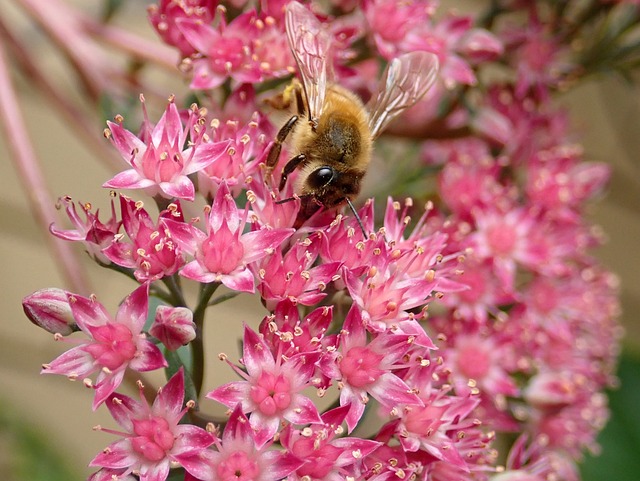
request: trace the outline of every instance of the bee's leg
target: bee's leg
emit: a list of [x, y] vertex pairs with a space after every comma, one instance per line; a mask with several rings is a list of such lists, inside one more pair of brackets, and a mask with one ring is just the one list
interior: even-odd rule
[[282, 145], [286, 138], [293, 128], [297, 121], [298, 121], [299, 117], [295, 115], [291, 117], [279, 131], [277, 135], [274, 143], [270, 149], [267, 156], [266, 165], [269, 171], [273, 170], [277, 163], [282, 149]]
[[302, 88], [299, 86], [295, 91], [296, 106], [298, 113], [300, 117], [304, 115], [306, 109], [305, 108], [302, 94], [303, 94]]
[[283, 170], [280, 182], [279, 188], [280, 192], [285, 187], [286, 181], [288, 177], [306, 158], [305, 154], [298, 154], [298, 155], [289, 160], [285, 166]]

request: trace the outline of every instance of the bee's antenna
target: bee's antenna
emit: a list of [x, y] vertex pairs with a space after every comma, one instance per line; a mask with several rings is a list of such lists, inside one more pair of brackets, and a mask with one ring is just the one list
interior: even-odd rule
[[282, 204], [299, 199], [300, 197], [296, 195], [294, 195], [294, 196], [276, 201], [275, 204], [277, 205]]
[[354, 215], [362, 231], [364, 240], [365, 240], [369, 237], [368, 236], [366, 232], [361, 219], [351, 201], [347, 198], [345, 198], [346, 201]]

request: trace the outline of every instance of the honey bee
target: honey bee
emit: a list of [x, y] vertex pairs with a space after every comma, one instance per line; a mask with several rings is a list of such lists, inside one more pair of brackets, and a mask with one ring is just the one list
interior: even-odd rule
[[[329, 79], [331, 63], [328, 59], [331, 47], [330, 37], [314, 14], [300, 3], [292, 2], [286, 6], [285, 18], [288, 41], [297, 64], [302, 83], [294, 81], [283, 94], [284, 104], [293, 108], [294, 113], [279, 131], [266, 159], [267, 173], [272, 172], [278, 161], [283, 143], [287, 141], [295, 155], [284, 166], [279, 187], [280, 192], [284, 189], [288, 176], [297, 169], [301, 169], [294, 188], [295, 195], [303, 201], [301, 214], [307, 217], [320, 206], [330, 209], [347, 203], [367, 236], [352, 202], [360, 192], [362, 180], [371, 160], [373, 141], [395, 117], [420, 100], [434, 82], [438, 68], [438, 58], [429, 52], [414, 52], [401, 55], [389, 63], [380, 81], [377, 92], [366, 106], [358, 96]], [[296, 197], [278, 201], [286, 202]]]

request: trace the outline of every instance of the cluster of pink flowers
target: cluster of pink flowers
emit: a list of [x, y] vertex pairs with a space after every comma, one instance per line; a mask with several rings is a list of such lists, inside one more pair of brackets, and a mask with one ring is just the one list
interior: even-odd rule
[[[212, 0], [163, 0], [149, 10], [150, 20], [164, 41], [178, 49], [192, 89], [230, 91], [224, 102], [181, 109], [173, 96], [156, 124], [145, 113], [141, 131], [132, 133], [118, 117], [104, 132], [129, 167], [104, 184], [109, 189], [141, 189], [156, 200], [157, 212], [121, 193], [106, 222], [86, 204], [83, 217], [69, 197], [61, 200], [74, 229], [50, 228], [57, 237], [82, 243], [95, 261], [140, 283], [111, 316], [98, 300], [57, 289], [42, 289], [23, 300], [28, 318], [74, 347], [43, 367], [43, 372], [79, 378], [94, 391], [93, 409], [105, 405], [123, 431], [101, 429], [121, 437], [90, 462], [99, 469], [91, 481], [124, 480], [165, 481], [171, 469], [184, 469], [186, 480], [427, 480], [434, 481], [579, 479], [577, 464], [585, 450], [596, 450], [595, 438], [608, 415], [603, 389], [612, 384], [618, 345], [616, 279], [589, 254], [601, 237], [584, 219], [584, 205], [601, 192], [610, 174], [605, 164], [583, 161], [581, 148], [570, 140], [566, 118], [547, 101], [560, 80], [560, 45], [540, 21], [518, 31], [509, 25], [492, 33], [477, 26], [473, 16], [437, 14], [438, 1], [333, 1], [331, 14], [317, 13], [335, 40], [335, 75], [366, 97], [372, 82], [366, 75], [377, 61], [416, 49], [436, 53], [441, 65], [437, 87], [407, 115], [416, 121], [421, 166], [437, 171], [437, 197], [425, 189], [424, 208], [389, 198], [384, 209], [368, 200], [358, 212], [365, 234], [353, 215], [322, 209], [301, 223], [299, 199], [278, 203], [292, 196], [291, 182], [278, 194], [263, 166], [277, 127], [269, 123], [262, 100], [279, 92], [268, 87], [296, 70], [286, 42], [282, 1], [261, 1], [258, 11], [237, 0], [225, 7]], [[203, 386], [201, 371], [217, 362], [203, 346], [202, 330], [211, 329], [212, 294], [222, 284], [233, 294], [259, 295], [266, 310], [262, 321], [245, 319], [241, 359], [218, 355], [240, 379], [220, 386]], [[169, 367], [172, 376], [150, 405], [140, 387], [140, 401], [116, 392], [128, 371], [147, 371]], [[513, 82], [488, 85], [472, 106], [453, 97], [478, 83], [479, 67], [496, 58], [518, 67]], [[228, 418], [210, 421], [192, 409], [198, 401], [228, 406]], [[188, 306], [181, 288], [181, 277], [202, 285], [196, 306]], [[174, 351], [186, 345], [191, 367], [183, 370]], [[449, 139], [429, 140], [435, 127], [457, 133]], [[150, 296], [162, 303], [149, 313]]]

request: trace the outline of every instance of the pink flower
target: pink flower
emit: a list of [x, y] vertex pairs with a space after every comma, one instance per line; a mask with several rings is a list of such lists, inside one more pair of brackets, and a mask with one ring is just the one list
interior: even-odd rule
[[145, 118], [140, 138], [127, 130], [119, 123], [108, 122], [109, 129], [105, 132], [131, 169], [122, 172], [104, 184], [103, 187], [122, 189], [145, 189], [149, 195], [161, 195], [168, 198], [195, 200], [195, 190], [192, 182], [187, 176], [206, 167], [226, 152], [229, 142], [209, 142], [205, 135], [205, 131], [201, 124], [204, 115], [194, 106], [190, 109], [187, 122], [184, 127], [173, 98], [170, 98], [166, 109], [159, 122], [154, 127], [149, 121], [144, 108], [144, 100], [141, 96]]
[[217, 5], [217, 0], [185, 0], [181, 1], [169, 0], [160, 0], [159, 5], [153, 4], [148, 7], [148, 15], [151, 23], [164, 42], [177, 48], [183, 57], [185, 57], [195, 53], [195, 49], [187, 41], [177, 25], [178, 20], [183, 19], [195, 19], [205, 24], [209, 24], [213, 20], [215, 9]]
[[61, 289], [51, 288], [39, 290], [30, 295], [25, 297], [22, 302], [24, 311], [31, 322], [51, 333], [66, 336], [77, 330], [78, 330], [68, 299], [69, 293]]
[[300, 481], [308, 479], [319, 480], [333, 480], [353, 478], [361, 471], [361, 465], [364, 459], [377, 449], [380, 443], [375, 441], [353, 437], [338, 437], [342, 430], [341, 425], [349, 410], [349, 406], [342, 406], [328, 411], [322, 415], [322, 423], [314, 424], [302, 430], [293, 429], [291, 425], [287, 426], [283, 431], [280, 439], [282, 444], [285, 448], [304, 462], [295, 472], [289, 475], [289, 481]]
[[408, 275], [408, 270], [411, 266], [411, 261], [399, 266], [398, 261], [404, 256], [410, 256], [415, 253], [419, 258], [420, 247], [414, 245], [414, 249], [403, 252], [397, 249], [390, 250], [385, 247], [376, 249], [371, 259], [369, 267], [363, 275], [357, 275], [359, 271], [347, 271], [345, 275], [345, 284], [351, 297], [360, 310], [369, 329], [377, 331], [383, 331], [390, 328], [399, 328], [402, 332], [421, 335], [419, 342], [431, 347], [431, 342], [418, 324], [414, 314], [410, 314], [408, 310], [424, 305], [437, 285], [433, 269], [423, 270], [418, 276]]
[[105, 404], [115, 420], [124, 429], [124, 433], [107, 429], [100, 429], [123, 437], [106, 448], [91, 461], [90, 465], [102, 467], [104, 471], [116, 473], [121, 477], [133, 472], [139, 476], [141, 481], [163, 481], [167, 479], [172, 463], [178, 463], [194, 476], [198, 476], [207, 471], [206, 461], [201, 454], [206, 448], [214, 443], [215, 436], [198, 427], [179, 423], [188, 410], [195, 405], [193, 401], [187, 402], [187, 407], [183, 408], [184, 394], [184, 372], [182, 367], [159, 392], [151, 407], [144, 396], [142, 385], [140, 385], [140, 402], [119, 393], [110, 394]]
[[111, 219], [106, 223], [102, 223], [99, 219], [99, 211], [91, 212], [92, 207], [90, 203], [80, 204], [86, 219], [82, 220], [78, 214], [75, 206], [70, 197], [64, 197], [58, 200], [65, 205], [65, 210], [69, 218], [75, 227], [75, 230], [65, 230], [61, 229], [54, 224], [51, 224], [50, 231], [53, 235], [64, 240], [82, 242], [87, 249], [89, 255], [101, 263], [106, 264], [110, 263], [109, 259], [101, 251], [111, 244], [120, 227], [120, 222], [116, 220], [115, 208], [112, 200], [111, 205]]
[[163, 222], [163, 218], [174, 218], [182, 221], [182, 214], [178, 205], [171, 204], [169, 209], [162, 212], [157, 226], [143, 207], [142, 202], [135, 202], [122, 194], [120, 198], [123, 226], [131, 242], [122, 241], [122, 235], [116, 236], [113, 243], [102, 251], [113, 263], [126, 268], [135, 268], [134, 275], [139, 282], [152, 281], [175, 274], [184, 263], [184, 257], [169, 235]]
[[[96, 382], [92, 385], [96, 391], [93, 403], [94, 410], [110, 396], [119, 386], [127, 368], [139, 371], [149, 371], [168, 366], [158, 348], [146, 338], [142, 331], [148, 313], [148, 284], [144, 284], [131, 293], [121, 304], [115, 317], [111, 318], [101, 304], [94, 299], [72, 294], [66, 294], [74, 318], [78, 326], [90, 339], [77, 341], [79, 345], [64, 353], [50, 363], [43, 365], [42, 373], [67, 375], [70, 379], [83, 378], [99, 370]], [[69, 338], [68, 342], [75, 342]]]
[[248, 266], [273, 252], [293, 233], [293, 229], [273, 229], [266, 227], [247, 233], [243, 233], [246, 217], [246, 211], [242, 217], [226, 184], [224, 182], [218, 190], [209, 214], [205, 232], [189, 224], [166, 220], [167, 226], [172, 237], [185, 252], [196, 258], [183, 267], [179, 273], [183, 276], [203, 283], [220, 282], [231, 289], [243, 292], [254, 292], [254, 278]]
[[333, 336], [326, 335], [333, 318], [333, 306], [327, 306], [319, 307], [310, 313], [302, 320], [297, 307], [293, 301], [287, 299], [278, 303], [272, 315], [265, 317], [260, 325], [260, 332], [275, 355], [279, 353], [284, 356], [290, 357], [299, 353], [309, 353], [321, 351], [328, 338]]
[[189, 343], [196, 337], [196, 327], [193, 321], [193, 314], [190, 309], [183, 307], [161, 306], [157, 306], [155, 319], [151, 327], [149, 332], [163, 343], [168, 350], [175, 351], [180, 347]]
[[276, 22], [274, 17], [259, 15], [253, 10], [242, 13], [227, 24], [224, 8], [218, 9], [219, 19], [217, 28], [200, 21], [186, 18], [177, 20], [178, 27], [186, 39], [197, 52], [189, 62], [193, 69], [192, 89], [204, 90], [218, 88], [228, 77], [238, 82], [254, 84], [270, 77], [280, 77], [290, 74], [293, 68], [293, 58], [288, 47], [283, 23]]
[[495, 209], [476, 210], [472, 213], [478, 230], [469, 237], [475, 254], [479, 259], [492, 259], [496, 275], [506, 290], [511, 291], [514, 287], [517, 263], [533, 267], [545, 259], [537, 254], [531, 243], [531, 234], [536, 226], [536, 221], [532, 213], [520, 208], [515, 208], [505, 211]]
[[[271, 443], [265, 444], [261, 443], [239, 405], [233, 411], [225, 427], [221, 440], [215, 440], [216, 451], [208, 450], [203, 453], [208, 465], [208, 470], [195, 478], [202, 481], [219, 481], [240, 480], [263, 481], [277, 481], [285, 478], [299, 467], [304, 462], [288, 452], [276, 449], [269, 449]], [[184, 480], [193, 481], [191, 477], [187, 476]]]
[[347, 315], [339, 338], [340, 350], [324, 358], [321, 365], [323, 371], [330, 379], [340, 380], [340, 406], [351, 405], [345, 420], [350, 432], [355, 428], [363, 414], [370, 395], [385, 407], [390, 409], [401, 404], [423, 406], [422, 401], [403, 380], [391, 371], [398, 368], [397, 364], [413, 344], [408, 335], [394, 334], [388, 331], [378, 334], [371, 342], [367, 342], [367, 335], [359, 308], [354, 304]]
[[471, 394], [473, 390], [469, 384], [469, 380], [473, 380], [473, 387], [479, 388], [482, 394], [493, 400], [500, 396], [516, 397], [519, 391], [514, 381], [509, 374], [509, 368], [514, 369], [514, 364], [515, 353], [510, 352], [515, 343], [509, 343], [504, 341], [499, 344], [499, 333], [492, 331], [484, 336], [477, 333], [464, 333], [456, 337], [452, 336], [447, 338], [448, 343], [451, 347], [442, 354], [451, 368], [451, 375], [457, 394], [464, 396]]
[[236, 120], [228, 120], [223, 123], [216, 119], [212, 123], [212, 129], [211, 136], [212, 140], [230, 139], [229, 146], [224, 154], [216, 158], [214, 162], [198, 172], [198, 189], [201, 194], [210, 199], [214, 197], [221, 183], [225, 182], [236, 195], [245, 187], [245, 182], [258, 173], [259, 166], [266, 156], [268, 143], [272, 140], [274, 134], [264, 116], [254, 112], [247, 124], [243, 125]]
[[245, 380], [228, 383], [215, 389], [207, 394], [208, 398], [215, 400], [231, 408], [240, 405], [243, 413], [251, 413], [249, 423], [255, 434], [255, 441], [259, 447], [263, 445], [276, 434], [283, 419], [295, 424], [304, 424], [321, 422], [316, 406], [312, 401], [300, 392], [308, 386], [315, 371], [315, 362], [320, 356], [313, 353], [301, 353], [285, 359], [280, 355], [274, 356], [265, 341], [245, 325], [243, 345], [243, 362], [247, 373], [231, 365]]
[[314, 242], [311, 237], [295, 243], [284, 255], [278, 250], [253, 267], [260, 281], [258, 289], [270, 311], [280, 301], [286, 299], [305, 305], [313, 305], [326, 296], [325, 289], [337, 273], [340, 266], [340, 262], [333, 262], [314, 266], [320, 245], [319, 238]]

